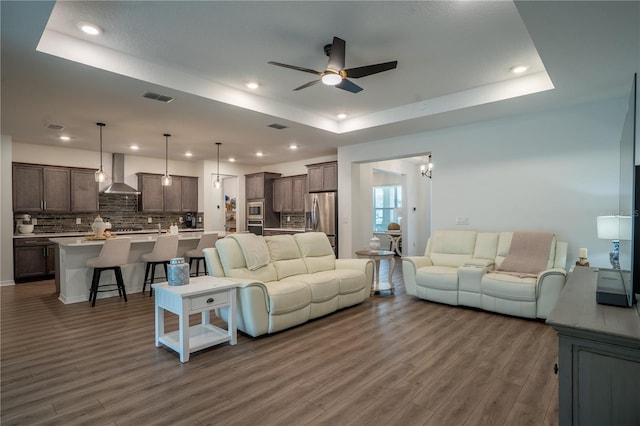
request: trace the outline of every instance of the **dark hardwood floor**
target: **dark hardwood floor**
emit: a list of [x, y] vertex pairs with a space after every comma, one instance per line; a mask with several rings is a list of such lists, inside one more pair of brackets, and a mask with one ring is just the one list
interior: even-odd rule
[[[396, 296], [384, 292], [359, 305], [279, 333], [254, 339], [240, 333], [237, 346], [222, 345], [193, 354], [188, 363], [181, 364], [175, 352], [154, 346], [154, 304], [149, 295], [133, 294], [126, 303], [117, 298], [99, 300], [93, 309], [88, 302], [66, 305], [57, 300], [53, 280], [1, 288], [1, 401], [0, 421], [1, 425], [202, 425], [236, 424], [241, 425], [557, 425], [557, 379], [552, 370], [557, 358], [557, 339], [554, 331], [543, 323], [418, 300], [403, 293], [400, 258], [395, 269]], [[176, 316], [166, 313], [167, 328], [177, 328]], [[197, 323], [200, 316], [192, 316], [192, 323]]]

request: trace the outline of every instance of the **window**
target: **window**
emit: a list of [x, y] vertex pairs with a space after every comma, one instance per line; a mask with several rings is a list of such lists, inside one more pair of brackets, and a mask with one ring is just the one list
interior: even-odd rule
[[373, 186], [373, 232], [385, 232], [389, 223], [394, 222], [398, 222], [398, 209], [402, 207], [402, 185], [387, 185], [383, 186]]

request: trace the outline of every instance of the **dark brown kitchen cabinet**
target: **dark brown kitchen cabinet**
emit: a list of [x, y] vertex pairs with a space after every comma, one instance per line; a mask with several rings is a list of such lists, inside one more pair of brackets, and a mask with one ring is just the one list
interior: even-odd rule
[[198, 178], [194, 177], [182, 177], [181, 183], [182, 195], [181, 199], [182, 207], [183, 212], [198, 212]]
[[308, 192], [320, 192], [337, 191], [338, 187], [338, 183], [337, 162], [326, 162], [328, 163], [323, 163], [307, 165], [308, 177]]
[[247, 200], [261, 199], [265, 199], [265, 178], [264, 173], [258, 173], [245, 176], [246, 197]]
[[161, 175], [142, 173], [138, 173], [138, 187], [141, 193], [138, 198], [139, 210], [147, 212], [198, 212], [198, 178], [186, 176], [172, 176], [172, 184], [164, 188], [161, 183]]
[[163, 187], [161, 183], [161, 175], [138, 173], [138, 188], [141, 193], [138, 197], [139, 210], [147, 212], [164, 212], [164, 194]]
[[27, 239], [18, 239], [14, 240], [14, 279], [17, 281], [24, 281], [47, 278], [54, 275], [56, 266], [55, 257], [55, 244], [49, 242], [48, 238], [29, 238]]
[[95, 171], [91, 169], [71, 169], [71, 212], [94, 212], [98, 210], [98, 184], [95, 180]]
[[273, 195], [273, 209], [275, 212], [286, 213], [304, 213], [304, 197], [307, 192], [307, 175], [297, 175], [299, 176], [294, 176], [279, 178], [274, 180]]
[[13, 188], [13, 206], [14, 212], [37, 212], [41, 211], [62, 212], [70, 212], [70, 168], [14, 163], [12, 180]]

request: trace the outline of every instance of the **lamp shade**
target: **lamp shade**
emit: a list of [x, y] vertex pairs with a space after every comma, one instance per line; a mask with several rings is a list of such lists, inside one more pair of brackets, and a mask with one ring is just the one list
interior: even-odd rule
[[630, 216], [597, 216], [597, 235], [599, 239], [616, 240], [631, 240], [631, 226], [632, 222]]

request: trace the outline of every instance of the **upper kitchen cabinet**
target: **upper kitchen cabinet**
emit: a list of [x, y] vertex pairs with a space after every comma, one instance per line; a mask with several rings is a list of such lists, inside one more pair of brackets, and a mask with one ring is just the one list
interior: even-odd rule
[[147, 212], [196, 212], [198, 209], [198, 177], [176, 176], [172, 176], [172, 184], [164, 188], [161, 183], [161, 175], [142, 173], [138, 173], [138, 188], [141, 193], [138, 199], [139, 206], [139, 210]]
[[181, 177], [181, 185], [182, 195], [181, 199], [182, 207], [182, 211], [191, 212], [198, 212], [198, 177]]
[[281, 176], [280, 174], [264, 172], [245, 175], [245, 184], [246, 200], [253, 200], [271, 198], [271, 193], [273, 186], [273, 180]]
[[325, 163], [322, 163], [307, 165], [308, 177], [308, 192], [318, 192], [337, 191], [338, 187], [338, 183], [337, 162], [329, 162]]
[[304, 213], [304, 197], [307, 192], [307, 175], [294, 176], [279, 178], [274, 180], [273, 193], [273, 211], [283, 213]]
[[13, 163], [13, 206], [14, 212], [36, 212], [40, 211], [63, 212], [70, 212], [70, 168]]
[[91, 169], [71, 169], [70, 173], [71, 185], [71, 212], [94, 212], [98, 210], [98, 193], [99, 189], [98, 184], [95, 180], [95, 171]]
[[140, 192], [138, 199], [138, 208], [140, 211], [153, 212], [164, 212], [164, 194], [163, 187], [161, 183], [161, 175], [152, 174], [138, 173], [138, 189]]

